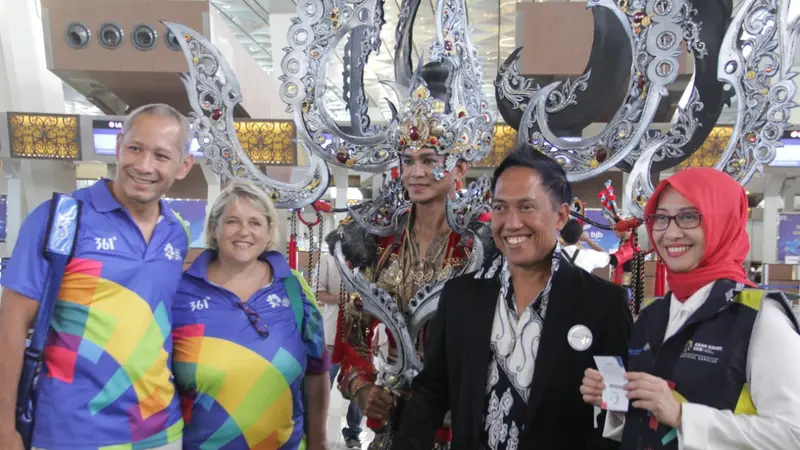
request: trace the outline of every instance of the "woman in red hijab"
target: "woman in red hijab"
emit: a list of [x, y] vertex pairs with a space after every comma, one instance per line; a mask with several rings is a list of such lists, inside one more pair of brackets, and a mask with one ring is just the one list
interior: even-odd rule
[[725, 173], [709, 168], [684, 169], [660, 183], [645, 209], [646, 226], [652, 244], [666, 265], [670, 292], [643, 309], [635, 325], [629, 345], [629, 360], [624, 382], [615, 389], [610, 381], [607, 389], [598, 370], [588, 368], [580, 390], [586, 402], [608, 409], [604, 431], [605, 436], [622, 442], [622, 450], [691, 449], [800, 449], [800, 328], [788, 302], [782, 294], [758, 290], [747, 278], [743, 263], [749, 251], [747, 198], [744, 189]]

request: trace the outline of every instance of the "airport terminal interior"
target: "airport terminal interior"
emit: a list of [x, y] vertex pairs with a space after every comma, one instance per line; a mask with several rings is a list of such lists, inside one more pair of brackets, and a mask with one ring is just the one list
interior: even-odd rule
[[[396, 151], [410, 140], [424, 145], [463, 146], [443, 160], [445, 177], [465, 160], [468, 168], [456, 186], [461, 204], [451, 210], [454, 223], [477, 217], [473, 208], [489, 214], [487, 182], [500, 162], [523, 142], [554, 158], [566, 170], [576, 200], [569, 206], [595, 248], [612, 255], [627, 243], [610, 225], [619, 219], [642, 218], [644, 204], [658, 182], [689, 168], [711, 167], [726, 171], [744, 186], [747, 195], [749, 252], [744, 264], [749, 280], [761, 288], [786, 292], [800, 318], [800, 112], [793, 74], [800, 62], [793, 53], [797, 32], [760, 30], [737, 21], [753, 0], [686, 1], [695, 11], [676, 15], [671, 26], [663, 19], [679, 1], [609, 0], [574, 1], [499, 0], [0, 0], [0, 278], [8, 269], [26, 217], [55, 193], [69, 193], [116, 177], [119, 143], [127, 115], [141, 106], [163, 102], [187, 117], [194, 133], [189, 150], [195, 161], [184, 178], [175, 180], [162, 199], [180, 216], [191, 238], [182, 268], [188, 269], [206, 247], [204, 224], [211, 207], [231, 179], [249, 179], [265, 190], [277, 209], [277, 249], [316, 291], [321, 257], [335, 252], [324, 239], [350, 216], [384, 234], [408, 196], [396, 188], [403, 154]], [[596, 276], [629, 287], [640, 301], [669, 291], [641, 219], [631, 226], [635, 267], [617, 281], [613, 265], [593, 269]], [[328, 449], [367, 448], [376, 436], [363, 417], [358, 436], [345, 436], [349, 403], [333, 381], [327, 424]], [[456, 61], [437, 79], [466, 106], [456, 111], [419, 85], [429, 61], [451, 57]], [[800, 1], [763, 1], [780, 7], [747, 17], [780, 14], [793, 21], [800, 13]], [[407, 105], [444, 120], [428, 125], [408, 119]], [[729, 17], [720, 26], [700, 2], [722, 8]], [[379, 367], [385, 356], [377, 331], [371, 358]], [[743, 54], [730, 49], [732, 39], [741, 48], [748, 39], [762, 42]], [[663, 34], [642, 38], [652, 27], [666, 27]], [[772, 50], [771, 63], [755, 54]], [[780, 92], [769, 90], [781, 82], [789, 87]], [[357, 291], [345, 278], [340, 287]]]

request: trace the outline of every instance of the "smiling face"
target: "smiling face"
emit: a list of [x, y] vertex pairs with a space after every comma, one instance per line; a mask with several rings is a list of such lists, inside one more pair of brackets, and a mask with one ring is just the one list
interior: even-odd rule
[[117, 199], [124, 204], [130, 201], [142, 204], [146, 204], [158, 201], [170, 188], [176, 179], [183, 179], [192, 167], [193, 159], [191, 155], [182, 156], [182, 143], [184, 131], [180, 122], [174, 118], [155, 114], [141, 114], [134, 118], [128, 132], [117, 136], [117, 170], [114, 182], [116, 195], [123, 197]]
[[219, 255], [223, 259], [239, 263], [248, 263], [257, 259], [271, 244], [271, 234], [270, 229], [272, 225], [267, 219], [266, 212], [259, 208], [249, 199], [245, 197], [236, 197], [226, 205], [216, 225], [215, 233]]
[[558, 231], [563, 228], [569, 218], [569, 204], [554, 205], [549, 194], [541, 182], [541, 177], [535, 170], [525, 167], [510, 167], [499, 176], [495, 187], [492, 217], [492, 232], [496, 245], [511, 265], [522, 267], [531, 267], [549, 258], [556, 243]]
[[454, 188], [456, 179], [461, 179], [466, 171], [466, 163], [460, 161], [449, 174], [440, 180], [435, 180], [431, 172], [434, 168], [444, 163], [445, 157], [437, 155], [432, 149], [423, 148], [416, 152], [412, 150], [405, 150], [401, 158], [402, 171], [401, 179], [412, 203], [426, 203], [437, 200], [443, 200]]
[[[702, 224], [702, 217], [696, 207], [676, 190], [671, 187], [666, 187], [658, 198], [658, 205], [654, 214], [649, 218], [652, 237], [659, 254], [670, 269], [675, 272], [688, 272], [698, 267], [702, 260], [705, 249], [705, 234]], [[661, 229], [669, 221], [665, 229]], [[683, 225], [683, 229], [678, 225]]]

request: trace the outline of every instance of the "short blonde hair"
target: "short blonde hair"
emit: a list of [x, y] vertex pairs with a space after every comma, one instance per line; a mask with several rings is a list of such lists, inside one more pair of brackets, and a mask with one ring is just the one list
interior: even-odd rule
[[241, 198], [251, 201], [253, 205], [262, 210], [266, 219], [268, 230], [268, 241], [266, 250], [273, 250], [278, 242], [277, 211], [273, 203], [263, 190], [250, 181], [241, 179], [235, 179], [230, 182], [221, 192], [208, 213], [205, 226], [205, 239], [206, 247], [218, 251], [218, 244], [216, 236], [220, 219], [227, 205], [233, 200]]

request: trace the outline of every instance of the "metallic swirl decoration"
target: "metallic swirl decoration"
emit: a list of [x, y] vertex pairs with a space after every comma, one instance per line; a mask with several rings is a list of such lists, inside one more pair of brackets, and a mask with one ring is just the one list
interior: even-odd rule
[[[453, 169], [458, 160], [470, 162], [481, 159], [491, 152], [494, 120], [488, 109], [488, 102], [480, 89], [481, 69], [469, 32], [464, 0], [436, 0], [437, 39], [431, 44], [429, 58], [431, 62], [447, 61], [453, 68], [447, 82], [450, 99], [448, 104], [433, 97], [421, 77], [422, 60], [414, 73], [411, 66], [411, 30], [419, 4], [419, 0], [407, 0], [403, 2], [397, 28], [396, 81], [383, 80], [395, 93], [397, 103], [389, 105], [394, 114], [386, 127], [370, 126], [367, 114], [367, 99], [362, 87], [363, 71], [369, 55], [380, 48], [380, 31], [383, 23], [383, 0], [301, 0], [297, 5], [297, 15], [288, 33], [289, 46], [282, 61], [281, 96], [293, 116], [302, 145], [323, 158], [329, 163], [363, 171], [382, 172], [397, 164], [399, 155], [406, 148], [430, 147], [446, 157], [445, 163], [433, 171], [437, 180]], [[338, 44], [349, 35], [345, 50], [345, 70], [344, 77], [345, 97], [353, 124], [352, 130], [346, 131], [336, 123], [325, 106], [329, 65]]]
[[[784, 131], [790, 127], [789, 122], [790, 109], [796, 106], [794, 99], [796, 91], [795, 78], [798, 73], [791, 71], [795, 47], [800, 30], [800, 18], [789, 23], [788, 15], [789, 1], [773, 0], [744, 0], [725, 35], [717, 66], [719, 79], [733, 89], [737, 100], [736, 121], [728, 144], [715, 168], [729, 174], [741, 184], [746, 184], [755, 173], [763, 171], [763, 166], [771, 162]], [[636, 217], [643, 218], [644, 205], [654, 191], [649, 175], [655, 155], [667, 143], [662, 139], [650, 143], [635, 164], [625, 188], [624, 200], [627, 208]]]
[[[681, 53], [680, 42], [686, 41], [687, 47], [697, 54], [704, 54], [705, 50], [697, 38], [699, 27], [689, 20], [694, 12], [687, 1], [659, 0], [632, 0], [622, 9], [612, 0], [589, 0], [588, 7], [600, 7], [610, 9], [625, 27], [632, 30], [630, 42], [633, 57], [632, 74], [629, 90], [624, 103], [600, 134], [574, 142], [558, 138], [550, 127], [548, 114], [559, 111], [575, 99], [575, 91], [584, 88], [589, 71], [574, 83], [553, 83], [543, 88], [533, 87], [531, 83], [520, 82], [518, 70], [512, 70], [515, 61], [507, 61], [501, 68], [496, 82], [497, 98], [516, 96], [518, 105], [521, 92], [508, 92], [507, 87], [522, 86], [528, 99], [520, 122], [519, 141], [529, 143], [561, 164], [571, 181], [579, 181], [599, 175], [620, 163], [635, 150], [648, 131], [660, 102], [667, 93], [666, 86], [674, 81], [678, 74], [678, 59]], [[511, 54], [515, 59], [519, 54]]]
[[452, 199], [448, 197], [446, 201], [446, 219], [449, 226], [452, 230], [459, 234], [463, 234], [467, 232], [468, 226], [476, 221], [481, 214], [490, 212], [490, 203], [492, 194], [491, 189], [491, 178], [487, 175], [483, 175], [470, 184], [467, 189], [461, 191], [456, 194], [456, 198]]
[[[368, 32], [373, 39], [363, 41], [370, 44], [364, 57], [350, 62], [352, 74], [353, 63], [365, 65], [369, 51], [378, 48], [380, 42], [373, 37], [378, 36], [382, 22], [382, 0], [302, 0], [297, 3], [297, 17], [292, 19], [293, 23], [288, 32], [289, 47], [281, 62], [282, 74], [279, 78], [281, 82], [280, 96], [287, 105], [297, 127], [301, 145], [323, 158], [330, 164], [371, 172], [384, 172], [397, 164], [397, 157], [393, 143], [388, 141], [387, 129], [375, 129], [373, 133], [359, 136], [347, 133], [338, 126], [328, 112], [324, 104], [327, 90], [327, 70], [338, 44], [352, 31], [372, 27]], [[348, 99], [352, 111], [354, 100], [366, 104], [366, 97], [358, 95]], [[327, 140], [326, 133], [332, 134], [332, 142], [326, 146], [322, 146]]]
[[[687, 9], [685, 13], [692, 13], [693, 18], [686, 15], [686, 26], [698, 40], [696, 46], [705, 51], [694, 54], [694, 73], [673, 120], [674, 125], [668, 134], [684, 133], [685, 138], [668, 140], [669, 144], [655, 154], [651, 171], [658, 172], [672, 168], [694, 154], [704, 143], [716, 125], [729, 96], [723, 89], [724, 85], [718, 80], [716, 67], [725, 33], [731, 21], [732, 0], [717, 0], [699, 1], [695, 0], [692, 4], [694, 11]], [[630, 172], [646, 147], [643, 142], [616, 166], [626, 172]], [[651, 129], [645, 140], [650, 142], [661, 138], [661, 133]], [[700, 32], [694, 32], [695, 27]]]
[[348, 211], [359, 227], [376, 236], [385, 237], [396, 235], [400, 230], [401, 225], [400, 220], [411, 209], [411, 203], [406, 197], [406, 192], [400, 179], [394, 179], [384, 186], [376, 199], [348, 207]]
[[[629, 45], [633, 37], [630, 27], [621, 25], [614, 12], [606, 8], [592, 8], [594, 27], [593, 43], [588, 63], [580, 80], [575, 82], [565, 81], [565, 85], [571, 85], [581, 89], [563, 87], [559, 92], [570, 91], [570, 95], [561, 98], [573, 100], [560, 112], [552, 112], [548, 118], [551, 128], [568, 133], [581, 130], [592, 123], [604, 121], [603, 119], [614, 112], [613, 105], [620, 100], [620, 94], [627, 85], [627, 76], [632, 62], [630, 53], [619, 50]], [[508, 78], [498, 79], [499, 83], [507, 83], [497, 90], [497, 103], [499, 112], [509, 126], [519, 130], [523, 112], [532, 96], [535, 81], [534, 77], [520, 76], [518, 67], [519, 55], [522, 48], [518, 48], [504, 63], [501, 72], [513, 71]], [[520, 85], [516, 87], [507, 84], [512, 81]], [[574, 103], [575, 108], [566, 108]]]
[[216, 48], [198, 32], [180, 24], [162, 21], [165, 26], [176, 36], [187, 61], [189, 72], [181, 77], [187, 90], [192, 108], [193, 127], [207, 162], [223, 181], [234, 178], [245, 178], [255, 183], [268, 193], [278, 208], [298, 209], [311, 204], [322, 196], [329, 184], [329, 171], [323, 160], [314, 154], [309, 154], [310, 164], [308, 171], [301, 180], [295, 183], [286, 183], [269, 178], [254, 164], [243, 150], [235, 133], [233, 115], [234, 107], [242, 101], [241, 89], [234, 73]]
[[385, 290], [370, 282], [360, 273], [359, 269], [350, 270], [342, 252], [341, 243], [337, 242], [333, 250], [333, 254], [342, 276], [343, 283], [349, 292], [359, 292], [362, 296], [364, 311], [377, 319], [384, 324], [396, 343], [397, 356], [394, 361], [382, 361], [385, 369], [378, 375], [384, 384], [394, 390], [399, 390], [407, 386], [411, 379], [418, 374], [423, 366], [414, 352], [414, 343], [409, 332], [404, 315], [400, 311], [394, 299]]

